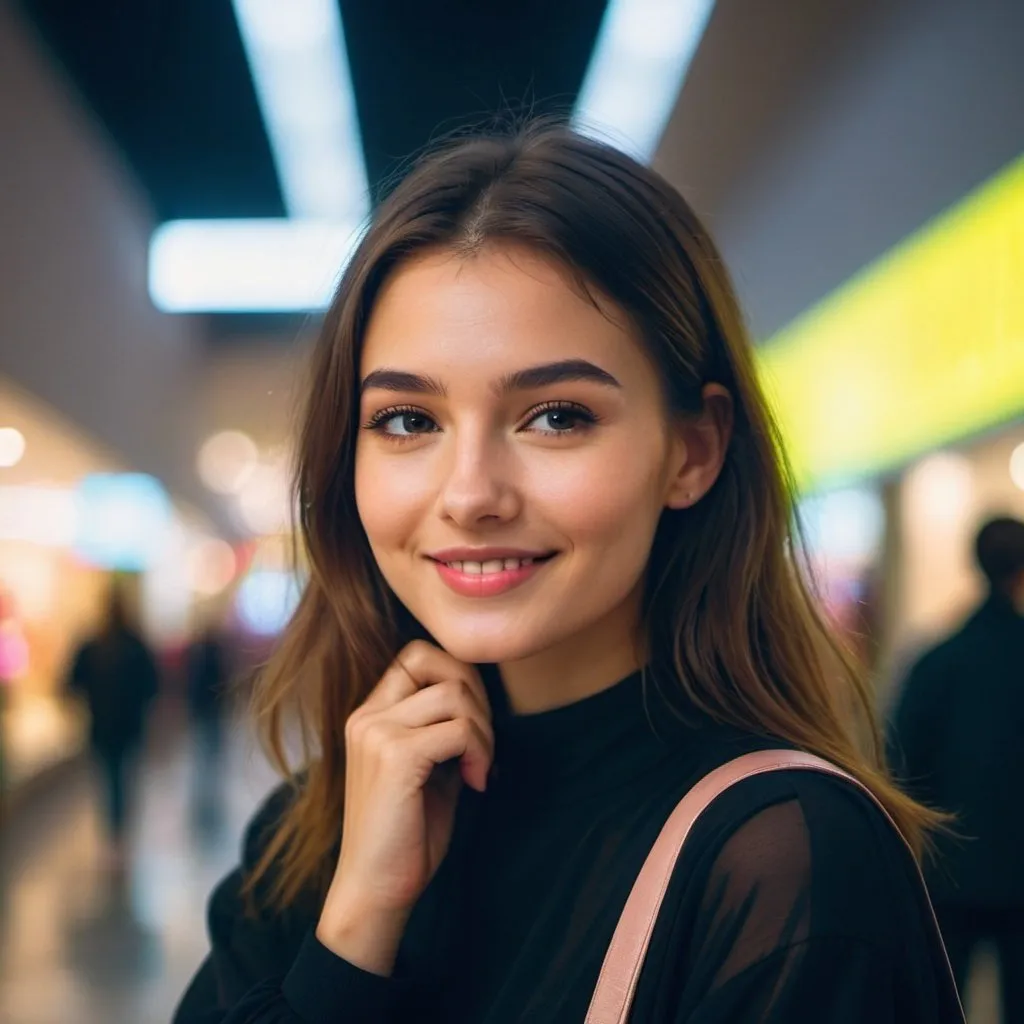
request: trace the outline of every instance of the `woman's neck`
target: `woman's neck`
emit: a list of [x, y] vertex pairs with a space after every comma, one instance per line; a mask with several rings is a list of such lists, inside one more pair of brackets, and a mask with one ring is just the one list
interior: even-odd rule
[[610, 687], [641, 667], [642, 661], [637, 636], [636, 602], [631, 598], [624, 606], [558, 645], [521, 660], [502, 663], [499, 667], [510, 710], [515, 714], [533, 714], [574, 703]]

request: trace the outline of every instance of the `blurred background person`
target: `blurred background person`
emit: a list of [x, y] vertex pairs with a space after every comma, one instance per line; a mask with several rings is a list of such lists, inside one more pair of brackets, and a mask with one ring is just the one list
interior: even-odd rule
[[992, 941], [999, 954], [1005, 1024], [1024, 1022], [1024, 816], [1020, 814], [1024, 777], [1024, 522], [1008, 517], [989, 520], [977, 534], [974, 555], [990, 589], [984, 601], [955, 633], [924, 654], [911, 670], [897, 704], [893, 734], [893, 762], [916, 797], [955, 814], [955, 836], [942, 837], [930, 884], [958, 984], [963, 988], [971, 957], [980, 941]]
[[201, 832], [215, 830], [220, 818], [221, 804], [225, 720], [229, 711], [229, 687], [233, 671], [228, 639], [220, 623], [211, 619], [198, 632], [186, 651], [186, 695], [195, 752], [192, 797], [193, 820]]
[[98, 632], [83, 643], [74, 655], [69, 675], [69, 690], [84, 701], [89, 716], [89, 748], [102, 781], [108, 840], [107, 862], [113, 872], [122, 873], [128, 865], [127, 841], [135, 760], [141, 746], [151, 705], [158, 692], [158, 669], [154, 655], [131, 621], [123, 581], [116, 578], [111, 583], [104, 620]]

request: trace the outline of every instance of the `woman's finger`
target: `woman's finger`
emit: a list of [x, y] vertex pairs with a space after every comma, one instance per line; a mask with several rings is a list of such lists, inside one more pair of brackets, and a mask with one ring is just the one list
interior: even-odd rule
[[363, 711], [372, 713], [390, 708], [425, 688], [447, 680], [458, 680], [474, 691], [483, 707], [489, 712], [489, 704], [483, 684], [475, 668], [459, 661], [443, 650], [425, 641], [417, 640], [405, 646], [385, 672], [381, 679], [362, 706]]

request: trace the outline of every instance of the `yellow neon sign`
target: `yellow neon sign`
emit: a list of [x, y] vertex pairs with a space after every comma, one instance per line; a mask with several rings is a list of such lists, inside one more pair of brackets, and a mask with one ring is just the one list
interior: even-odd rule
[[1024, 414], [1024, 161], [1023, 157], [951, 209], [882, 257], [772, 338], [758, 351], [762, 378], [775, 407], [798, 478], [807, 487], [885, 470], [925, 450]]

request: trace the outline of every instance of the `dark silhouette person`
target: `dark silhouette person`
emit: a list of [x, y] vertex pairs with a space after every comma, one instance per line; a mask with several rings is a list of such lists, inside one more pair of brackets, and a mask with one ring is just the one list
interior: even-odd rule
[[196, 822], [202, 829], [213, 829], [216, 825], [220, 810], [221, 782], [225, 720], [228, 702], [227, 688], [231, 674], [230, 657], [227, 641], [218, 628], [209, 625], [189, 646], [186, 657], [187, 701], [195, 745], [195, 769], [193, 795], [193, 811]]
[[999, 956], [1005, 1024], [1024, 1023], [1024, 684], [1024, 522], [1008, 517], [988, 521], [977, 535], [974, 553], [990, 588], [986, 599], [956, 632], [922, 656], [910, 671], [897, 706], [892, 739], [894, 764], [915, 797], [955, 814], [954, 835], [940, 837], [930, 885], [958, 985], [963, 986], [975, 946], [984, 939], [994, 943]]
[[158, 689], [158, 669], [152, 652], [129, 621], [124, 593], [116, 583], [111, 589], [104, 623], [97, 635], [87, 640], [77, 651], [70, 670], [69, 689], [83, 699], [88, 709], [90, 750], [103, 782], [111, 868], [120, 873], [127, 865], [127, 837], [133, 768], [144, 735], [148, 712]]

